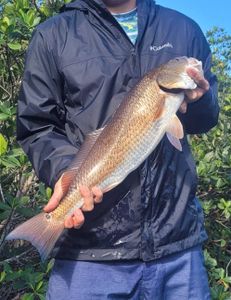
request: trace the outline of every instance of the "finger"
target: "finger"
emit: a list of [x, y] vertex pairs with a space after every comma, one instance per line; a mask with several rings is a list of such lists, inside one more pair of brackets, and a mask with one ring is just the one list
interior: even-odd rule
[[199, 99], [205, 94], [205, 90], [201, 88], [197, 87], [199, 88], [197, 88], [193, 90], [189, 90], [185, 91], [185, 93], [187, 97], [186, 101], [190, 103], [191, 102], [197, 101]]
[[63, 196], [63, 194], [62, 190], [59, 189], [55, 189], [53, 194], [46, 206], [45, 206], [43, 210], [48, 213], [54, 210], [59, 204], [59, 203], [61, 200]]
[[103, 194], [100, 188], [96, 186], [92, 188], [92, 192], [94, 197], [94, 199], [93, 199], [95, 203], [99, 203], [102, 202], [103, 196]]
[[180, 112], [182, 113], [186, 113], [187, 109], [187, 102], [185, 101], [183, 101], [179, 109]]
[[206, 91], [210, 90], [209, 89], [209, 82], [204, 78], [205, 77], [201, 74], [202, 73], [194, 68], [189, 68], [191, 67], [187, 68], [187, 72], [190, 77], [195, 81], [198, 86], [199, 87], [205, 90]]
[[64, 221], [64, 227], [69, 229], [74, 227], [74, 224], [72, 216], [67, 216], [65, 220]]
[[93, 193], [92, 192], [88, 187], [84, 186], [80, 186], [80, 190], [81, 196], [82, 196], [84, 200], [84, 204], [81, 209], [84, 211], [92, 211], [94, 207]]
[[81, 210], [82, 209], [76, 209], [72, 217], [74, 228], [80, 228], [83, 224], [85, 220], [84, 216]]

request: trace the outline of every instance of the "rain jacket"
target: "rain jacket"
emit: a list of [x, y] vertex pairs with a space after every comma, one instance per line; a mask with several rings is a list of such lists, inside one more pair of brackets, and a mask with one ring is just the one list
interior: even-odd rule
[[93, 211], [85, 213], [85, 222], [81, 229], [66, 230], [56, 245], [53, 255], [60, 258], [83, 260], [107, 260], [130, 259], [152, 260], [199, 244], [207, 238], [203, 223], [203, 212], [195, 196], [197, 184], [195, 165], [191, 154], [186, 135], [206, 132], [217, 123], [218, 113], [216, 77], [210, 72], [211, 55], [209, 47], [200, 29], [196, 23], [180, 13], [157, 5], [151, 0], [138, 1], [138, 38], [134, 46], [121, 27], [105, 7], [102, 0], [78, 0], [65, 6], [63, 12], [38, 26], [28, 49], [18, 108], [17, 131], [17, 138], [32, 163], [39, 178], [52, 188], [59, 177], [74, 157], [87, 134], [105, 125], [130, 89], [137, 83], [142, 76], [152, 69], [177, 56], [192, 56], [202, 61], [205, 74], [210, 83], [210, 89], [199, 101], [188, 105], [187, 114], [179, 114], [185, 130], [185, 137], [182, 141], [183, 152], [178, 152], [164, 137], [156, 149], [142, 165], [128, 176], [120, 185], [104, 195], [103, 202], [96, 205]]

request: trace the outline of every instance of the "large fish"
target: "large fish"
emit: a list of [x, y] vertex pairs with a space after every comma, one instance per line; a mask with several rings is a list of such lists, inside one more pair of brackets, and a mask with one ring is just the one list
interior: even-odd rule
[[41, 213], [30, 219], [13, 230], [7, 237], [8, 240], [15, 239], [23, 239], [31, 242], [38, 250], [43, 260], [47, 258], [64, 229], [64, 221], [65, 217], [73, 213], [75, 209], [84, 205], [82, 200], [79, 188], [81, 184], [89, 187], [98, 186], [105, 192], [110, 190], [123, 181], [129, 173], [130, 173], [140, 165], [156, 147], [166, 132], [170, 142], [179, 150], [182, 151], [180, 140], [183, 136], [183, 128], [176, 114], [184, 98], [184, 89], [196, 89], [196, 83], [188, 76], [186, 71], [187, 67], [193, 67], [202, 72], [202, 63], [194, 58], [180, 57], [174, 59], [145, 75], [134, 88], [130, 91], [112, 117], [110, 122], [103, 128], [95, 131], [87, 136], [84, 142], [71, 165], [65, 172], [62, 177], [62, 184], [64, 189], [68, 188], [68, 192], [54, 211], [50, 213]]

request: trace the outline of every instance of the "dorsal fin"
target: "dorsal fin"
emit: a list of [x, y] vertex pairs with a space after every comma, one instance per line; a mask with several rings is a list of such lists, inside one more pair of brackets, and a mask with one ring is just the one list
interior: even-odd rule
[[73, 160], [70, 165], [65, 171], [62, 176], [61, 182], [62, 188], [64, 193], [66, 193], [72, 181], [75, 177], [77, 174], [79, 168], [87, 157], [92, 148], [100, 135], [104, 128], [101, 128], [87, 135], [84, 141], [76, 155], [76, 156]]

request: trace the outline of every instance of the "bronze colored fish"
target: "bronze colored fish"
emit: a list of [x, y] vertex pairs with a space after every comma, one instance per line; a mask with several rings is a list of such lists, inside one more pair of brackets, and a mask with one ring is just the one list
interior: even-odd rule
[[183, 138], [183, 128], [176, 114], [184, 98], [184, 89], [192, 89], [196, 88], [195, 82], [188, 76], [186, 71], [187, 67], [193, 67], [202, 72], [202, 63], [194, 58], [180, 57], [174, 59], [145, 75], [135, 87], [130, 91], [114, 114], [111, 120], [105, 127], [94, 132], [87, 136], [84, 142], [71, 165], [62, 176], [63, 189], [69, 187], [67, 194], [62, 200], [57, 208], [52, 213], [41, 213], [30, 219], [13, 230], [7, 237], [8, 240], [15, 239], [24, 239], [30, 241], [38, 250], [42, 259], [46, 259], [52, 250], [56, 242], [60, 236], [64, 228], [64, 221], [65, 217], [73, 213], [75, 209], [83, 205], [83, 200], [80, 194], [79, 186], [84, 185], [89, 187], [98, 186], [105, 192], [110, 190], [120, 183], [135, 169], [141, 164], [156, 147], [166, 132], [170, 142], [179, 150], [182, 150], [179, 139]]

